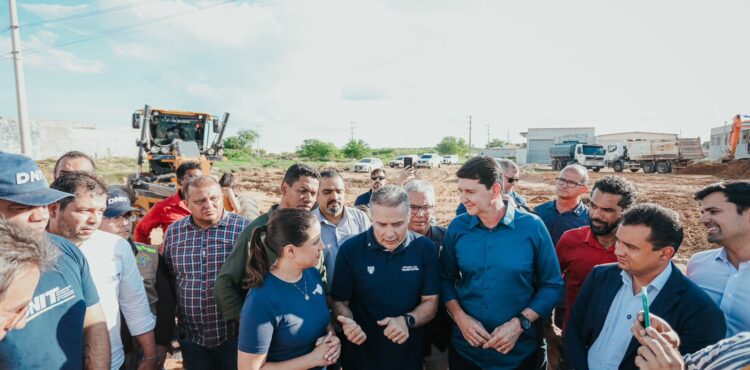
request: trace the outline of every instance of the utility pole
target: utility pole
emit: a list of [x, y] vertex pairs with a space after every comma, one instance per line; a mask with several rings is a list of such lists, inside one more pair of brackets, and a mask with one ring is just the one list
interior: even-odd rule
[[356, 122], [352, 121], [350, 123], [350, 141], [354, 141], [355, 134], [355, 130]]
[[256, 124], [256, 157], [260, 157], [260, 129], [262, 126], [258, 124]]
[[25, 82], [22, 63], [20, 55], [20, 44], [19, 25], [15, 0], [9, 0], [10, 20], [10, 27], [12, 43], [12, 49], [11, 53], [14, 64], [17, 97], [18, 117], [18, 123], [20, 131], [21, 146], [21, 150], [24, 155], [31, 156], [32, 152], [30, 132], [26, 100]]
[[469, 158], [471, 158], [472, 148], [472, 116], [470, 115], [468, 116], [469, 120], [469, 133], [468, 148], [469, 146], [468, 154]]
[[491, 139], [490, 134], [490, 125], [488, 124], [486, 125], [487, 129], [487, 143], [486, 147], [489, 148], [490, 146]]

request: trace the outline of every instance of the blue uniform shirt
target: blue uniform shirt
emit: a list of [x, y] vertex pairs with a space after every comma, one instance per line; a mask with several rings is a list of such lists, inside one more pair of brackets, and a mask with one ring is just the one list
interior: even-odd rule
[[87, 260], [76, 246], [66, 239], [47, 233], [50, 240], [61, 253], [53, 267], [42, 273], [27, 313], [28, 321], [25, 328], [11, 331], [0, 343], [0, 369], [83, 369], [83, 324], [87, 308], [99, 303], [99, 298], [89, 271]]
[[[326, 328], [330, 321], [330, 315], [326, 301], [326, 294], [319, 271], [315, 268], [308, 268], [303, 273], [303, 278], [294, 284], [283, 281], [270, 273], [265, 274], [263, 286], [250, 289], [240, 315], [240, 329], [238, 345], [239, 351], [254, 354], [267, 354], [267, 362], [280, 362], [296, 358], [310, 353], [315, 347], [316, 340], [320, 337], [326, 335]], [[307, 301], [302, 293], [306, 288], [309, 297]]]
[[553, 245], [556, 245], [562, 234], [569, 230], [589, 225], [589, 208], [579, 201], [578, 206], [571, 211], [559, 213], [556, 207], [556, 201], [553, 200], [542, 204], [534, 208], [534, 212], [542, 219], [549, 232], [552, 239]]
[[[508, 207], [504, 216], [498, 225], [489, 230], [481, 223], [479, 217], [466, 214], [456, 217], [449, 226], [440, 258], [442, 283], [441, 303], [456, 299], [466, 313], [480, 322], [488, 332], [507, 322], [528, 307], [543, 317], [549, 316], [554, 306], [563, 295], [563, 284], [555, 250], [545, 226], [537, 216]], [[452, 343], [459, 354], [482, 369], [514, 369], [535, 352], [537, 345], [535, 330], [529, 330], [521, 334], [513, 350], [505, 355], [493, 349], [472, 348], [463, 337], [458, 327], [453, 325]]]
[[354, 206], [363, 205], [369, 206], [372, 193], [372, 192], [371, 188], [369, 191], [358, 196], [355, 201]]
[[383, 334], [384, 328], [378, 325], [377, 321], [389, 317], [398, 317], [411, 311], [420, 304], [422, 296], [430, 296], [439, 294], [440, 287], [437, 269], [438, 262], [436, 248], [430, 240], [410, 231], [403, 243], [390, 253], [376, 241], [372, 227], [368, 231], [349, 239], [340, 248], [336, 262], [336, 271], [331, 293], [332, 298], [337, 301], [347, 301], [356, 322], [360, 325], [367, 336], [367, 340], [359, 346], [345, 340], [342, 362], [343, 368], [362, 370], [396, 369], [403, 370], [422, 370], [422, 328], [410, 329], [410, 336], [406, 343], [400, 345], [394, 343]]

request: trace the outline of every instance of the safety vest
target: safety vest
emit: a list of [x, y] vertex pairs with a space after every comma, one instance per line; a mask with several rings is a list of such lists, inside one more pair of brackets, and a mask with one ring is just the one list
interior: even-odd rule
[[156, 289], [156, 283], [157, 269], [159, 260], [158, 249], [157, 247], [135, 242], [135, 257], [136, 263], [143, 281], [145, 290], [147, 295], [150, 308], [153, 314], [156, 314], [156, 303], [158, 300], [158, 295]]

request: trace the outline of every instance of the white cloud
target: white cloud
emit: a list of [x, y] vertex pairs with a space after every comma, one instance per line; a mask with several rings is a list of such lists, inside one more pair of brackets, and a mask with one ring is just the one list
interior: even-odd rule
[[56, 18], [76, 14], [84, 11], [89, 8], [88, 4], [67, 5], [53, 4], [45, 4], [41, 3], [39, 4], [19, 3], [20, 8], [42, 18]]
[[116, 56], [137, 60], [152, 60], [155, 56], [155, 51], [148, 46], [138, 42], [121, 42], [114, 40], [111, 43], [112, 48]]

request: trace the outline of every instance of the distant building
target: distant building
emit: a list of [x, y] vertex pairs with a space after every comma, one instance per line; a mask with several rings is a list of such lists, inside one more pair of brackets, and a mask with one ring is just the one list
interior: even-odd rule
[[[729, 147], [728, 142], [732, 127], [731, 123], [726, 125], [717, 127], [711, 129], [711, 136], [709, 146], [708, 158], [713, 161], [719, 161], [727, 155], [729, 151]], [[735, 159], [750, 158], [750, 130], [745, 129], [740, 136], [740, 140], [735, 153]]]
[[595, 127], [575, 127], [571, 128], [531, 128], [526, 132], [520, 134], [527, 139], [527, 146], [526, 163], [550, 164], [549, 152], [549, 148], [556, 143], [567, 141], [575, 140], [592, 144], [596, 142]]
[[647, 132], [636, 131], [632, 132], [617, 133], [597, 135], [596, 139], [597, 143], [605, 146], [611, 143], [628, 140], [674, 140], [678, 139], [678, 135], [669, 133], [661, 133]]

